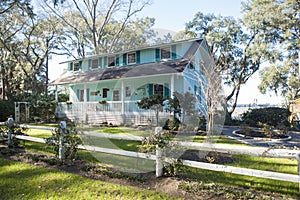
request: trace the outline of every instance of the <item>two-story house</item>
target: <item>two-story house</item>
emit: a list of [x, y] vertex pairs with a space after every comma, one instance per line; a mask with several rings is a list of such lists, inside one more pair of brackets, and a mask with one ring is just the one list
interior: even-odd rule
[[[65, 62], [68, 66], [68, 71], [52, 83], [54, 85], [61, 85], [68, 89], [71, 103], [63, 102], [58, 103], [57, 112], [57, 117], [67, 117], [73, 120], [83, 121], [89, 123], [98, 123], [105, 122], [115, 124], [146, 124], [154, 119], [153, 111], [140, 109], [135, 102], [145, 97], [148, 97], [154, 94], [159, 94], [165, 97], [172, 97], [175, 91], [183, 94], [189, 92], [196, 96], [197, 102], [197, 109], [203, 110], [205, 106], [205, 96], [203, 90], [205, 78], [200, 71], [205, 67], [207, 60], [212, 61], [206, 56], [210, 55], [206, 40], [197, 38], [199, 39], [193, 39], [144, 47], [124, 52], [119, 52], [108, 54], [103, 54]], [[169, 117], [167, 112], [163, 112], [160, 117]]]

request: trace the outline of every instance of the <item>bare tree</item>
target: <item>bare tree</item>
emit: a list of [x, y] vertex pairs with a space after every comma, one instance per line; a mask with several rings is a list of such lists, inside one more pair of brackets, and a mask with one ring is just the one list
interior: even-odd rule
[[[131, 23], [134, 16], [141, 11], [146, 5], [150, 4], [150, 0], [73, 0], [64, 1], [62, 4], [53, 5], [52, 1], [44, 0], [44, 8], [50, 12], [51, 12], [61, 19], [68, 28], [69, 36], [68, 36], [74, 43], [76, 40], [77, 52], [80, 57], [85, 57], [87, 48], [93, 49], [94, 53], [97, 54], [104, 52], [113, 52], [116, 45], [124, 32], [127, 25]], [[103, 49], [103, 47], [107, 47], [107, 49]]]

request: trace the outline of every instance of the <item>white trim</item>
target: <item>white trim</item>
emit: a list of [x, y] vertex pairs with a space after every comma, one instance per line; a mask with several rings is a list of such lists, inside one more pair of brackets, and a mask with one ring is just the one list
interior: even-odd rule
[[[136, 52], [131, 52], [127, 53], [126, 57], [127, 55], [127, 65], [132, 65], [136, 64], [137, 56]], [[135, 58], [135, 62], [129, 63], [129, 54], [134, 54]]]

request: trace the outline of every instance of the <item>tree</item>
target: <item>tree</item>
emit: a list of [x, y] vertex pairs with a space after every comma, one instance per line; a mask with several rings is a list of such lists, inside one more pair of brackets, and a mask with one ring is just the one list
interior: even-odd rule
[[[271, 0], [266, 1], [258, 0], [251, 0], [243, 4], [244, 10], [244, 20], [247, 27], [253, 30], [264, 32], [266, 41], [270, 43], [276, 44], [281, 54], [277, 58], [274, 62], [269, 62], [269, 66], [261, 74], [262, 82], [259, 87], [262, 94], [273, 89], [276, 93], [281, 92], [282, 95], [287, 95], [289, 99], [294, 99], [300, 96], [300, 92], [299, 88], [300, 84], [300, 75], [299, 77], [300, 69], [300, 29], [299, 25], [300, 17], [299, 13], [300, 7], [300, 2], [297, 0], [285, 0], [287, 1]], [[269, 76], [267, 75], [267, 71], [271, 72]]]
[[232, 103], [232, 109], [227, 111], [231, 117], [231, 115], [235, 109], [237, 104], [237, 100], [240, 92], [241, 86], [246, 83], [253, 74], [259, 70], [262, 60], [273, 56], [274, 50], [270, 44], [265, 43], [260, 32], [256, 30], [252, 30], [246, 31], [241, 20], [230, 17], [216, 16], [212, 14], [204, 14], [200, 12], [195, 15], [194, 19], [186, 24], [186, 30], [187, 34], [206, 38], [213, 54], [217, 70], [221, 72], [225, 84], [231, 88], [231, 90], [227, 96], [226, 101]]
[[148, 109], [153, 110], [155, 111], [156, 121], [156, 126], [160, 125], [159, 124], [159, 112], [162, 111], [163, 105], [165, 99], [161, 96], [163, 95], [155, 94], [148, 97], [146, 97], [140, 100], [137, 104], [141, 109]]
[[[17, 93], [22, 89], [24, 76], [19, 73], [21, 64], [25, 62], [22, 57], [18, 55], [17, 49], [21, 47], [23, 42], [19, 42], [21, 37], [19, 35], [27, 24], [27, 20], [31, 19], [34, 15], [32, 9], [28, 0], [18, 1], [8, 0], [0, 3], [0, 48], [0, 57], [1, 61], [0, 64], [2, 92], [2, 98], [5, 99], [10, 98], [11, 94]], [[18, 38], [18, 40], [15, 39]]]
[[[104, 1], [84, 0], [78, 1], [74, 0], [64, 1], [60, 4], [52, 4], [53, 2], [48, 0], [44, 0], [45, 5], [44, 6], [48, 11], [53, 13], [63, 21], [67, 33], [66, 40], [71, 44], [76, 46], [77, 53], [79, 57], [86, 57], [87, 50], [91, 50], [95, 54], [108, 53], [116, 51], [117, 44], [122, 44], [124, 48], [134, 40], [127, 41], [128, 31], [133, 36], [137, 36], [136, 41], [141, 37], [145, 38], [154, 34], [150, 29], [154, 22], [154, 20], [149, 18], [135, 20], [137, 21], [132, 20], [144, 7], [150, 3], [150, 0], [118, 0]], [[147, 34], [133, 34], [137, 31], [142, 30], [147, 32]]]

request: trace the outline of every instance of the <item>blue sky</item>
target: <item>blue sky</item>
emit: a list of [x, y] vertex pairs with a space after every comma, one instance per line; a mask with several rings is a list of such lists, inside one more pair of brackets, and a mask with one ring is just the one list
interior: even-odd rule
[[185, 27], [185, 23], [191, 21], [196, 13], [200, 11], [205, 14], [212, 13], [216, 15], [229, 16], [233, 16], [241, 19], [241, 4], [242, 0], [152, 0], [152, 4], [144, 9], [141, 14], [144, 17], [148, 16], [156, 19], [154, 28], [160, 28], [175, 31], [183, 30]]

